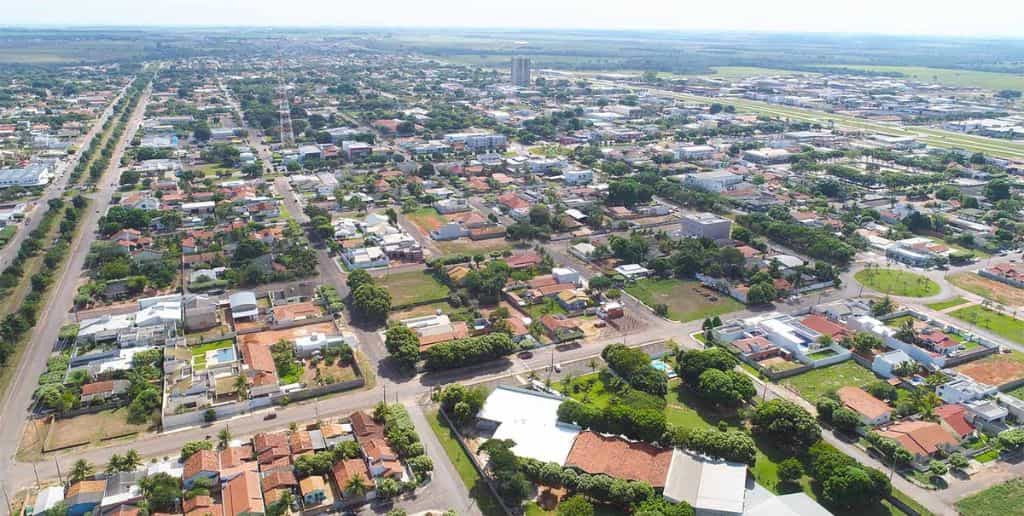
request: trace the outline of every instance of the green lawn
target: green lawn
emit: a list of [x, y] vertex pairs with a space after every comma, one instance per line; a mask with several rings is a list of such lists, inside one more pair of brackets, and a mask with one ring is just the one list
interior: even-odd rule
[[699, 282], [674, 279], [643, 279], [627, 286], [626, 291], [652, 308], [658, 304], [664, 304], [668, 306], [668, 317], [673, 320], [686, 322], [724, 314], [742, 309], [743, 305], [730, 297], [717, 293], [713, 294], [717, 299], [713, 301], [701, 294], [710, 292], [700, 286]]
[[528, 315], [534, 320], [538, 320], [545, 315], [565, 315], [568, 313], [558, 302], [551, 298], [546, 298], [543, 302], [529, 305], [523, 308]]
[[432, 411], [426, 415], [432, 429], [441, 443], [449, 459], [458, 472], [460, 477], [484, 516], [504, 516], [504, 511], [473, 465], [471, 459], [459, 444], [455, 433], [440, 416], [437, 411]]
[[417, 304], [443, 300], [449, 296], [449, 289], [431, 274], [421, 271], [411, 271], [387, 275], [378, 279], [379, 284], [387, 289], [392, 297], [392, 307], [396, 309]]
[[963, 499], [956, 504], [957, 508], [963, 516], [978, 516], [1024, 514], [1024, 479], [1014, 479], [1003, 484], [997, 485]]
[[981, 328], [985, 329], [1019, 344], [1024, 344], [1024, 321], [1013, 318], [980, 305], [974, 305], [959, 309], [950, 313], [952, 316]]
[[855, 279], [862, 284], [876, 291], [897, 296], [910, 297], [927, 297], [937, 295], [941, 290], [938, 284], [924, 276], [910, 272], [894, 269], [866, 269], [855, 273]]
[[968, 300], [960, 296], [958, 296], [952, 299], [926, 305], [931, 309], [939, 311], [964, 304], [969, 302]]
[[0, 248], [6, 246], [9, 241], [14, 237], [17, 231], [17, 225], [8, 225], [0, 229]]
[[781, 383], [794, 389], [805, 399], [813, 403], [829, 392], [844, 386], [856, 386], [861, 387], [877, 379], [874, 373], [851, 360], [840, 363], [822, 368], [814, 369], [796, 376], [784, 379]]

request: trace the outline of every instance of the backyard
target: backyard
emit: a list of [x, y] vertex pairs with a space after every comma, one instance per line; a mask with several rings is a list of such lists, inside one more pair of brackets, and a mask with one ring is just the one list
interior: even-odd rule
[[1024, 306], [1024, 290], [996, 281], [983, 277], [975, 273], [967, 272], [948, 276], [948, 280], [955, 285], [967, 291], [986, 298], [1001, 304], [1012, 306]]
[[960, 500], [956, 505], [962, 516], [978, 516], [1001, 515], [1021, 514], [1021, 510], [1024, 505], [1024, 479], [1015, 479], [990, 488]]
[[205, 369], [207, 359], [206, 352], [233, 347], [233, 339], [222, 339], [190, 347], [193, 359], [193, 367], [197, 370]]
[[705, 289], [699, 282], [673, 279], [644, 279], [627, 286], [626, 291], [652, 308], [658, 304], [665, 304], [668, 308], [668, 318], [682, 322], [697, 320], [724, 314], [742, 309], [743, 305], [737, 301], [725, 295]]
[[827, 393], [844, 386], [863, 386], [877, 379], [873, 372], [859, 365], [853, 359], [844, 362], [826, 367], [816, 369], [785, 379], [781, 383], [785, 386], [794, 390], [809, 402], [814, 403]]
[[892, 295], [907, 297], [929, 297], [939, 294], [941, 290], [938, 284], [924, 276], [910, 272], [894, 269], [882, 269], [868, 268], [855, 273], [855, 279], [863, 285], [876, 291]]
[[1019, 344], [1024, 344], [1024, 321], [1009, 316], [980, 305], [973, 305], [950, 312], [952, 316], [998, 335]]
[[399, 308], [447, 299], [450, 290], [432, 275], [423, 271], [414, 271], [389, 274], [379, 279], [379, 284], [387, 289], [391, 294], [393, 308]]

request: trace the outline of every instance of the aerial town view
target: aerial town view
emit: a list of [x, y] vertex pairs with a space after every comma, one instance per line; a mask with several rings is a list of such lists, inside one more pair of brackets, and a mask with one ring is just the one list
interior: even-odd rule
[[710, 14], [689, 3], [643, 0], [634, 5], [568, 0], [498, 9], [463, 0], [356, 5], [300, 0], [286, 6], [261, 0], [217, 3], [47, 0], [0, 8], [0, 183], [0, 516], [272, 516], [328, 514], [470, 516], [839, 516], [1024, 515], [1024, 41], [1024, 5], [987, 0], [948, 9], [918, 0], [830, 7], [794, 0], [768, 6], [725, 0]]

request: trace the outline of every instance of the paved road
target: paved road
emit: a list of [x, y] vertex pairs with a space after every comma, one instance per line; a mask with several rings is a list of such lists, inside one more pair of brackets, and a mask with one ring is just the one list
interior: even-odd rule
[[67, 321], [84, 267], [86, 256], [97, 235], [91, 230], [97, 227], [101, 214], [106, 212], [119, 181], [119, 165], [126, 146], [133, 138], [141, 122], [151, 92], [147, 89], [142, 96], [110, 161], [110, 165], [98, 182], [98, 192], [81, 221], [83, 229], [71, 245], [72, 255], [54, 285], [55, 290], [35, 327], [25, 355], [17, 367], [15, 375], [19, 380], [7, 392], [0, 411], [0, 480], [11, 487], [24, 486], [24, 479], [19, 483], [19, 472], [29, 468], [16, 467], [14, 459], [27, 415], [32, 403], [32, 395], [37, 384], [37, 379], [44, 370], [61, 328]]

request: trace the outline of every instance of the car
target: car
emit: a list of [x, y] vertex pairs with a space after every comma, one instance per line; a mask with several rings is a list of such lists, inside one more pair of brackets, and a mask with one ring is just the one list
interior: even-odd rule
[[524, 352], [520, 352], [517, 356], [521, 359], [529, 359], [533, 357], [533, 353], [530, 351], [522, 351]]
[[266, 421], [267, 420], [273, 420], [277, 418], [277, 413], [273, 413], [273, 412], [265, 415], [263, 419]]
[[553, 367], [555, 372], [560, 373], [562, 372], [562, 368], [560, 364], [559, 363], [555, 363]]

